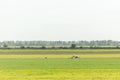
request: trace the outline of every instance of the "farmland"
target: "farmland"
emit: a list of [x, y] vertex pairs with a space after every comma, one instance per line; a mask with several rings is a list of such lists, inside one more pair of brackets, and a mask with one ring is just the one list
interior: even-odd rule
[[[114, 49], [112, 50], [0, 50], [0, 80], [118, 80], [120, 79], [119, 74], [120, 76], [120, 50], [118, 49]], [[71, 59], [70, 57], [74, 55], [79, 55], [80, 57], [80, 59]], [[44, 58], [47, 57], [47, 59]]]

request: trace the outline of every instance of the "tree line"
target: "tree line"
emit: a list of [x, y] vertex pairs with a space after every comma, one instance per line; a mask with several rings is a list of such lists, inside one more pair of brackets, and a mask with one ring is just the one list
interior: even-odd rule
[[23, 49], [27, 48], [32, 49], [48, 49], [46, 48], [51, 49], [71, 49], [69, 48], [74, 49], [97, 49], [102, 48], [100, 49], [105, 48], [119, 48], [120, 44], [120, 41], [106, 40], [96, 40], [90, 41], [82, 40], [80, 41], [0, 41], [0, 48], [18, 48]]

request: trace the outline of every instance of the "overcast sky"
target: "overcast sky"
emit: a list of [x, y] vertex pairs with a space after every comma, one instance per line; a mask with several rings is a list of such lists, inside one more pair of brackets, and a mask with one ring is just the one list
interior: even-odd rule
[[0, 0], [0, 41], [3, 40], [111, 40], [120, 40], [120, 0]]

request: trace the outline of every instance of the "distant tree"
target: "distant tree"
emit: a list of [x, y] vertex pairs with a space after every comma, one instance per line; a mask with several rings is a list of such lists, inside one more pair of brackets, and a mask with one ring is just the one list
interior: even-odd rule
[[117, 50], [119, 47], [120, 46], [116, 46]]
[[80, 50], [81, 49], [84, 47], [80, 46]]
[[51, 49], [55, 49], [57, 47], [54, 46], [52, 47], [51, 48]]
[[32, 48], [28, 46], [29, 47], [25, 47], [28, 49]]
[[25, 46], [20, 46], [21, 49], [25, 49]]
[[71, 49], [75, 49], [76, 48], [76, 44], [71, 44]]
[[3, 45], [4, 48], [7, 48], [9, 46], [7, 45]]
[[41, 49], [46, 49], [46, 47], [44, 46], [42, 46]]
[[63, 47], [61, 48], [63, 49], [69, 49], [69, 48], [65, 46]]
[[63, 49], [62, 45], [61, 47], [58, 47], [58, 49]]
[[90, 49], [93, 49], [94, 47], [95, 46], [90, 46]]

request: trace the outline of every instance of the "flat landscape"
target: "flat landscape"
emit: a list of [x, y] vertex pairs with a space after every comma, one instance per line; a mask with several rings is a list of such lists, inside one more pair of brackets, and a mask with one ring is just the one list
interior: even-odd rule
[[[120, 72], [120, 51], [119, 49], [115, 49], [105, 50], [99, 49], [97, 50], [0, 50], [0, 80], [120, 80], [120, 76], [119, 78]], [[71, 59], [72, 55], [73, 56], [76, 55], [80, 56], [80, 58], [76, 59]]]

